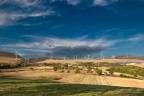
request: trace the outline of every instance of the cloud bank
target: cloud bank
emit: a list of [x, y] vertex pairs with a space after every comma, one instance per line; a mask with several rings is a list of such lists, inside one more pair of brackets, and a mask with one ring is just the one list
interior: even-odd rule
[[56, 38], [48, 37], [30, 36], [25, 36], [26, 38], [30, 38], [35, 42], [24, 43], [8, 44], [4, 45], [0, 45], [2, 49], [3, 48], [12, 49], [16, 49], [29, 52], [34, 52], [40, 54], [38, 53], [43, 53], [43, 55], [51, 56], [49, 55], [52, 54], [54, 55], [52, 56], [66, 56], [70, 58], [74, 57], [72, 56], [77, 56], [81, 57], [87, 55], [92, 55], [97, 53], [101, 51], [108, 50], [106, 49], [120, 43], [129, 43], [136, 42], [144, 40], [144, 35], [140, 34], [142, 35], [137, 35], [133, 37], [121, 40], [109, 40], [105, 38], [93, 39], [86, 39], [88, 38], [84, 36], [79, 38], [70, 39], [66, 39]]

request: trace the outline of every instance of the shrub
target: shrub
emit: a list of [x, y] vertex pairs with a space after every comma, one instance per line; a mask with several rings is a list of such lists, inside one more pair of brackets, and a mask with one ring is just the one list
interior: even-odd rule
[[133, 72], [133, 76], [136, 78], [138, 76], [137, 72]]
[[33, 70], [35, 70], [31, 67], [28, 69]]
[[57, 66], [53, 66], [53, 70], [56, 71], [58, 70], [58, 67]]
[[16, 64], [12, 63], [0, 63], [0, 68], [3, 69], [9, 68], [13, 68], [20, 67]]
[[108, 73], [106, 72], [103, 73], [105, 74], [103, 75], [108, 76]]
[[81, 68], [77, 67], [76, 66], [75, 73], [80, 73], [80, 69]]
[[68, 64], [65, 64], [63, 65], [64, 69], [68, 69]]
[[95, 69], [97, 75], [102, 75], [102, 70], [97, 68], [96, 67], [96, 71]]
[[93, 69], [89, 66], [88, 65], [87, 70], [88, 68], [87, 73], [91, 73], [91, 69]]
[[63, 68], [60, 72], [64, 73], [65, 72]]
[[114, 67], [108, 70], [114, 70], [112, 71], [117, 72], [129, 74], [134, 75], [132, 76], [137, 77], [137, 75], [143, 76], [144, 78], [144, 68], [142, 68], [135, 66], [118, 66]]
[[69, 70], [68, 68], [67, 73], [70, 73], [70, 69]]
[[123, 74], [120, 74], [120, 77], [127, 77]]
[[109, 70], [109, 73], [112, 77], [114, 72], [113, 70]]

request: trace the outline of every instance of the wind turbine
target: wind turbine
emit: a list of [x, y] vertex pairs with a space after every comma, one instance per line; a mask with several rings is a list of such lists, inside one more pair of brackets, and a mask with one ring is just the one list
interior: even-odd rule
[[90, 59], [90, 55], [86, 55], [88, 56], [88, 59]]
[[90, 58], [93, 59], [95, 57], [93, 56]]
[[127, 59], [129, 58], [128, 54], [127, 57], [126, 55]]
[[115, 59], [115, 57], [116, 56], [112, 55], [112, 58]]
[[105, 57], [102, 52], [102, 50], [100, 54], [102, 60], [103, 59], [105, 58]]
[[77, 55], [76, 56], [75, 55], [76, 61], [78, 56]]
[[103, 55], [101, 50], [100, 56], [101, 54], [101, 59], [103, 59]]
[[63, 58], [65, 61], [66, 57], [66, 56], [64, 56]]
[[85, 58], [84, 56], [85, 60], [87, 59], [86, 55]]
[[103, 54], [103, 59], [105, 59], [105, 56]]
[[28, 62], [30, 61], [28, 57], [26, 60], [26, 63], [30, 63]]
[[19, 51], [18, 50], [14, 50], [15, 52], [16, 60], [18, 57], [18, 53]]
[[73, 56], [74, 61], [75, 60], [75, 56]]
[[53, 57], [53, 51], [52, 50], [55, 46], [52, 45], [46, 44], [49, 45], [51, 54], [51, 60]]

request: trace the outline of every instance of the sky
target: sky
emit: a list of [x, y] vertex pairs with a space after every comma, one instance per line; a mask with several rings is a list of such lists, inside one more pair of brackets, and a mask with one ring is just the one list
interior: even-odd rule
[[62, 57], [66, 56], [68, 58], [73, 58], [76, 56], [80, 58], [83, 58], [89, 55], [92, 57], [99, 57], [101, 52], [103, 53], [105, 57], [111, 57], [112, 55], [116, 56], [123, 55], [140, 56], [144, 56], [144, 0], [1, 0], [0, 3], [0, 50], [4, 51], [15, 52], [22, 56], [27, 57], [46, 56], [50, 56], [51, 54], [55, 57]]

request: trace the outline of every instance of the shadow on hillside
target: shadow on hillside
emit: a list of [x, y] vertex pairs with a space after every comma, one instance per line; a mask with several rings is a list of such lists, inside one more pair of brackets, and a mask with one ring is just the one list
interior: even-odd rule
[[77, 94], [81, 94], [81, 96], [144, 96], [144, 90], [142, 89], [131, 88], [119, 87], [113, 86], [95, 85], [77, 84], [69, 84], [52, 81], [46, 80], [47, 79], [35, 80], [19, 79], [15, 78], [0, 78], [0, 85], [4, 87], [0, 87], [0, 95], [3, 96], [7, 96], [5, 95], [12, 96], [10, 95], [17, 96], [52, 96], [67, 96], [72, 95], [77, 96]]
[[24, 84], [28, 83], [26, 84], [39, 83], [61, 83], [59, 82], [47, 79], [32, 79], [34, 80], [30, 79], [18, 78], [13, 78], [3, 77], [1, 78], [0, 76], [0, 82], [1, 80], [0, 85], [5, 84]]
[[[144, 90], [143, 90], [140, 92], [135, 91], [138, 89], [133, 88], [119, 87], [115, 86], [111, 86], [97, 85], [92, 85], [76, 84], [50, 84], [52, 85], [44, 86], [37, 86], [36, 89], [40, 91], [44, 91], [44, 93], [47, 93], [45, 94], [52, 96], [50, 95], [55, 96], [66, 96], [80, 94], [95, 93], [90, 95], [91, 96], [100, 96], [98, 95], [103, 96], [101, 95], [105, 94], [105, 96], [122, 96], [123, 93], [123, 96], [144, 96]], [[107, 95], [104, 93], [108, 93]], [[82, 94], [81, 96], [83, 96]], [[86, 94], [85, 96], [87, 96]]]

